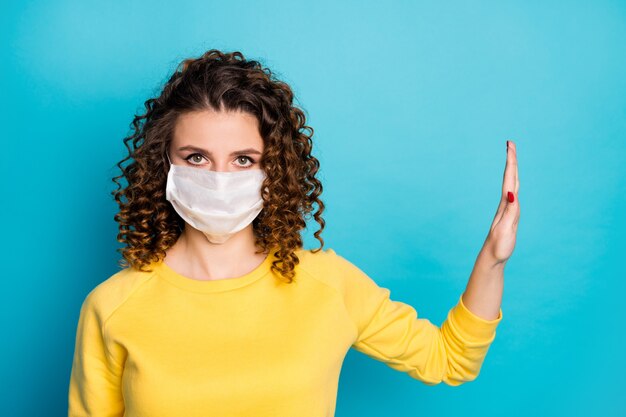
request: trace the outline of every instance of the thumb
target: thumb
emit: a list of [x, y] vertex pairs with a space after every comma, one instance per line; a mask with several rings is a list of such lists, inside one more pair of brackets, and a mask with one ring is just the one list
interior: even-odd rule
[[508, 190], [507, 195], [507, 202], [502, 216], [501, 223], [503, 223], [503, 226], [512, 228], [515, 222], [516, 214], [515, 206], [517, 203], [517, 197], [514, 192]]

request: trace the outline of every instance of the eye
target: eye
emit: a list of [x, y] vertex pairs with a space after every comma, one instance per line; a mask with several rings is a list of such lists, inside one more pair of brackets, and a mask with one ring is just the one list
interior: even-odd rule
[[243, 159], [244, 163], [246, 160], [250, 162], [250, 165], [238, 165], [239, 167], [248, 168], [254, 164], [255, 162], [253, 159], [247, 156], [242, 155], [242, 156], [237, 157], [236, 161], [242, 161]]
[[[199, 163], [204, 157], [200, 154], [198, 153], [195, 153], [191, 154], [185, 158], [184, 159], [192, 165], [199, 165]], [[197, 156], [201, 159], [199, 160], [195, 159], [193, 163], [191, 161], [193, 157], [194, 157]], [[198, 162], [198, 163], [196, 163], [194, 162]]]
[[[248, 168], [255, 164], [255, 160], [245, 155], [240, 155], [236, 159], [239, 163], [235, 164], [239, 167], [244, 168]], [[201, 154], [197, 153], [193, 153], [183, 159], [191, 165], [202, 165], [201, 161], [206, 158]], [[251, 163], [248, 165], [244, 165], [246, 161]]]

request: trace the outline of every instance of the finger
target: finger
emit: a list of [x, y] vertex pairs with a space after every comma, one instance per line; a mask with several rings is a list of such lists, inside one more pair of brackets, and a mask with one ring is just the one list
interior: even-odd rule
[[515, 142], [509, 141], [509, 145], [513, 151], [515, 163], [515, 188], [514, 193], [517, 195], [519, 192], [519, 188], [520, 180], [519, 182], [518, 164], [517, 151]]
[[504, 210], [506, 206], [508, 197], [507, 192], [509, 187], [506, 185], [511, 181], [508, 179], [510, 176], [510, 166], [509, 161], [511, 157], [510, 153], [514, 153], [514, 147], [512, 146], [512, 142], [507, 140], [506, 142], [507, 146], [506, 151], [507, 155], [505, 169], [504, 173], [502, 190], [499, 204], [493, 219], [491, 229], [499, 222], [502, 216]]
[[512, 191], [516, 193], [515, 188], [515, 173], [516, 169], [515, 158], [515, 144], [511, 141], [507, 141], [507, 156], [503, 180], [503, 183], [500, 202], [492, 224], [492, 228], [500, 222], [507, 204], [508, 204], [508, 192]]
[[502, 217], [505, 208], [508, 203], [506, 198], [505, 197], [501, 195], [500, 201], [496, 212], [490, 229], [492, 230], [499, 222]]
[[503, 179], [502, 195], [506, 197], [508, 192], [515, 192], [516, 180], [515, 175], [517, 168], [516, 158], [515, 153], [514, 145], [512, 141], [508, 141], [509, 145], [507, 149], [507, 155], [506, 162]]

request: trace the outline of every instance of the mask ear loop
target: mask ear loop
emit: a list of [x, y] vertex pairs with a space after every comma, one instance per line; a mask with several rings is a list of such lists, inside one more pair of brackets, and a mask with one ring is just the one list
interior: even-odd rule
[[[170, 170], [172, 165], [172, 163], [169, 156], [169, 152], [166, 151], [166, 156], [170, 164]], [[178, 225], [179, 232], [183, 233], [182, 232], [184, 231], [184, 227], [180, 225], [180, 222]]]

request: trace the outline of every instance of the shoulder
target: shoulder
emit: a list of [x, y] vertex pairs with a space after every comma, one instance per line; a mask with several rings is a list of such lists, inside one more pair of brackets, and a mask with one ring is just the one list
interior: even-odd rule
[[104, 321], [113, 314], [115, 310], [131, 297], [134, 292], [144, 283], [154, 276], [154, 272], [141, 271], [130, 266], [111, 275], [92, 289], [86, 296], [83, 301], [81, 308], [81, 313], [87, 311], [93, 312], [99, 317], [101, 321]]
[[345, 267], [349, 261], [335, 251], [334, 249], [330, 248], [315, 250], [301, 248], [295, 251], [295, 252], [299, 259], [298, 267], [307, 271], [308, 272], [331, 272], [336, 270], [341, 267]]
[[334, 288], [342, 293], [357, 286], [367, 286], [376, 285], [374, 281], [360, 268], [345, 257], [338, 253], [333, 248], [329, 248], [315, 252], [312, 250], [301, 249], [296, 252], [300, 261], [296, 268], [297, 270], [304, 271], [306, 274], [323, 283]]

